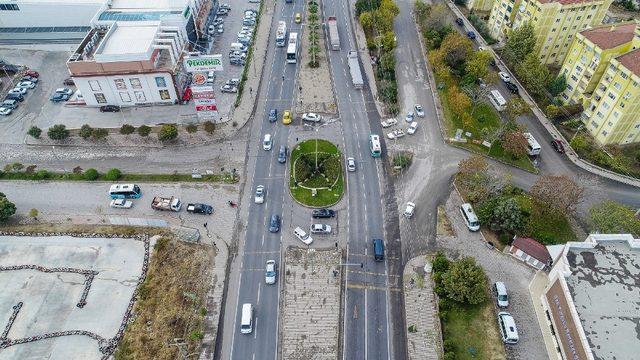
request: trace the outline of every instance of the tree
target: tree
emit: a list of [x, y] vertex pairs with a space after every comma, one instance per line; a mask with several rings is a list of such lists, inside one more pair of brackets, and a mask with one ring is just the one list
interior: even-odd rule
[[357, 0], [355, 5], [356, 13], [359, 16], [362, 12], [369, 11], [377, 9], [380, 5], [381, 0]]
[[548, 91], [550, 92], [551, 96], [555, 97], [557, 96], [565, 90], [567, 86], [566, 78], [564, 74], [561, 74], [555, 78], [550, 81], [548, 85]]
[[98, 179], [99, 175], [98, 171], [95, 169], [92, 168], [88, 169], [84, 172], [83, 177], [86, 180], [92, 181]]
[[442, 275], [442, 284], [447, 297], [455, 301], [472, 305], [479, 304], [485, 301], [487, 297], [486, 294], [487, 282], [485, 273], [480, 266], [476, 265], [475, 259], [468, 257], [452, 262], [447, 272]]
[[517, 118], [525, 113], [530, 109], [528, 104], [520, 97], [514, 96], [507, 101], [505, 109], [506, 114], [509, 121], [515, 122]]
[[507, 231], [513, 233], [521, 229], [524, 225], [524, 219], [522, 211], [519, 204], [515, 199], [507, 197], [493, 197], [481, 203], [477, 210], [478, 216], [482, 224], [487, 224], [493, 231]]
[[515, 66], [517, 76], [521, 82], [530, 93], [538, 97], [543, 97], [546, 93], [546, 89], [550, 79], [550, 75], [547, 66], [541, 63], [539, 58], [535, 53], [531, 53], [525, 57], [524, 61]]
[[112, 181], [118, 180], [122, 175], [121, 171], [120, 170], [116, 168], [111, 168], [105, 175], [105, 180]]
[[151, 131], [151, 129], [149, 126], [145, 125], [141, 125], [138, 129], [137, 131], [140, 136], [145, 137], [149, 135]]
[[475, 52], [471, 59], [466, 62], [466, 66], [465, 70], [467, 75], [471, 78], [472, 82], [476, 82], [479, 78], [483, 78], [487, 75], [488, 71], [487, 67], [493, 56], [487, 51], [478, 51], [480, 52]]
[[378, 9], [378, 10], [383, 11], [387, 11], [395, 16], [399, 15], [400, 11], [398, 6], [391, 0], [382, 0]]
[[31, 208], [29, 212], [29, 217], [34, 218], [32, 219], [37, 220], [37, 218], [39, 214], [38, 210], [34, 208]]
[[367, 12], [362, 12], [359, 16], [359, 21], [365, 32], [371, 34], [373, 31], [373, 27], [374, 21], [373, 16], [371, 12], [365, 11]]
[[212, 135], [215, 130], [215, 123], [214, 123], [210, 121], [207, 121], [203, 123], [203, 127], [205, 131], [206, 132]]
[[107, 129], [101, 128], [96, 128], [91, 131], [91, 136], [93, 140], [101, 140], [107, 137], [108, 135], [109, 134]]
[[186, 127], [186, 131], [189, 133], [193, 133], [197, 132], [198, 128], [197, 125], [193, 124], [188, 124]]
[[5, 194], [1, 192], [0, 193], [0, 223], [4, 222], [10, 218], [14, 213], [15, 215], [16, 209], [15, 204], [14, 204], [7, 199]]
[[37, 139], [40, 138], [42, 131], [39, 127], [35, 126], [33, 126], [28, 130], [27, 134]]
[[442, 51], [444, 60], [447, 65], [454, 69], [461, 69], [464, 64], [470, 56], [473, 51], [472, 43], [468, 39], [457, 32], [452, 32], [445, 37], [440, 46], [440, 51]]
[[536, 37], [533, 25], [529, 22], [511, 31], [505, 45], [503, 53], [503, 57], [508, 64], [512, 65], [512, 66], [522, 62], [530, 53], [535, 55]]
[[563, 216], [570, 215], [575, 212], [576, 207], [582, 200], [584, 188], [576, 183], [573, 179], [565, 175], [554, 176], [552, 175], [542, 175], [536, 181], [529, 192], [536, 204], [536, 208], [544, 212], [556, 212]]
[[55, 140], [63, 140], [69, 137], [69, 131], [64, 124], [58, 124], [49, 128], [47, 134], [50, 139]]
[[456, 182], [460, 187], [462, 191], [466, 196], [469, 201], [474, 202], [481, 201], [489, 196], [491, 192], [491, 183], [493, 180], [488, 171], [488, 165], [484, 157], [480, 155], [474, 155], [466, 159], [461, 160], [458, 165], [458, 172], [456, 178]]
[[605, 200], [600, 203], [592, 206], [589, 210], [589, 220], [592, 230], [603, 233], [627, 233], [631, 234], [636, 238], [640, 237], [640, 219], [636, 216], [633, 208], [623, 205], [611, 200]]
[[158, 134], [158, 139], [161, 141], [170, 141], [176, 139], [178, 135], [178, 130], [176, 126], [172, 124], [166, 124], [161, 126], [161, 128]]
[[93, 129], [90, 125], [86, 124], [82, 125], [79, 131], [79, 136], [83, 138], [83, 139], [87, 139], [90, 137], [91, 137]]
[[440, 32], [444, 29], [449, 27], [449, 14], [448, 10], [445, 5], [441, 4], [434, 5], [428, 6], [427, 16], [424, 18], [423, 23], [426, 29], [433, 30]]
[[509, 131], [505, 133], [501, 142], [503, 148], [509, 153], [516, 159], [519, 159], [528, 154], [528, 142], [522, 132], [518, 131]]
[[449, 88], [447, 92], [447, 99], [450, 106], [454, 113], [459, 117], [468, 110], [471, 105], [471, 101], [468, 96], [464, 93], [460, 91], [458, 87], [452, 84]]
[[135, 127], [129, 124], [123, 124], [120, 129], [120, 133], [126, 135], [128, 135], [134, 133], [136, 129], [135, 128]]
[[384, 50], [385, 53], [392, 53], [392, 52], [396, 47], [397, 43], [396, 41], [396, 37], [393, 31], [388, 31], [390, 32], [386, 32], [381, 36], [380, 41], [381, 45]]

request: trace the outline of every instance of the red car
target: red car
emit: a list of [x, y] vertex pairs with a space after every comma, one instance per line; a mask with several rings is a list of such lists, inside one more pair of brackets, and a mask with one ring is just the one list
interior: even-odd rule
[[561, 153], [559, 154], [565, 153], [565, 150], [562, 141], [558, 139], [554, 139], [551, 143], [552, 146], [556, 152]]
[[182, 98], [183, 101], [187, 101], [191, 100], [192, 96], [192, 91], [190, 87], [187, 87], [184, 92]]
[[37, 71], [31, 70], [27, 70], [25, 73], [25, 75], [37, 78], [39, 77], [39, 73]]

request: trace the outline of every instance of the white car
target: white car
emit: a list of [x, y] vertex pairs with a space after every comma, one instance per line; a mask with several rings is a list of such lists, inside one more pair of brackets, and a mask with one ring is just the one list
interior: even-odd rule
[[407, 134], [409, 134], [411, 135], [415, 133], [417, 129], [418, 125], [418, 123], [416, 122], [412, 122], [407, 129]]
[[414, 107], [416, 114], [419, 117], [425, 117], [424, 109], [423, 109], [421, 105], [417, 104]]
[[265, 275], [265, 283], [271, 285], [271, 284], [275, 284], [276, 280], [277, 273], [276, 270], [276, 264], [274, 260], [269, 260], [266, 262]]
[[403, 214], [405, 217], [410, 218], [413, 216], [416, 204], [412, 202], [408, 202], [406, 206], [405, 210]]
[[219, 24], [216, 30], [218, 34], [220, 34], [224, 33], [224, 25], [220, 24], [220, 26]]
[[302, 120], [305, 121], [315, 122], [319, 122], [321, 121], [321, 117], [317, 114], [313, 113], [304, 113], [302, 116]]
[[55, 90], [55, 93], [58, 93], [70, 96], [75, 92], [72, 89], [68, 88], [59, 88]]
[[316, 234], [330, 234], [332, 230], [331, 226], [326, 224], [312, 224], [310, 229], [311, 233]]
[[237, 87], [226, 84], [221, 87], [221, 92], [226, 93], [237, 93]]
[[256, 204], [260, 204], [264, 203], [265, 193], [265, 187], [262, 185], [258, 185], [256, 188], [256, 190], [254, 200]]
[[33, 89], [36, 87], [36, 84], [30, 81], [23, 81], [19, 83], [18, 83], [16, 87], [22, 88], [26, 88]]
[[406, 135], [402, 129], [397, 129], [387, 134], [387, 137], [390, 139], [397, 139], [402, 137]]
[[412, 112], [408, 112], [406, 116], [405, 117], [405, 121], [409, 123], [413, 122], [414, 120], [414, 113]]
[[25, 88], [16, 87], [16, 88], [10, 90], [9, 93], [10, 94], [14, 94], [25, 95], [27, 93], [27, 89]]
[[349, 157], [348, 159], [347, 157], [347, 170], [350, 172], [355, 172], [356, 170], [356, 163], [354, 158], [353, 157]]
[[133, 202], [129, 200], [121, 199], [115, 199], [111, 201], [110, 206], [110, 207], [114, 208], [127, 209], [131, 208], [133, 206]]
[[5, 107], [0, 107], [0, 116], [7, 116], [11, 114], [13, 109]]
[[302, 228], [298, 227], [297, 226], [294, 230], [294, 235], [301, 241], [307, 245], [310, 245], [313, 241], [313, 240]]
[[485, 48], [483, 46], [479, 46], [478, 49], [478, 51], [485, 51]]
[[506, 73], [501, 71], [501, 72], [498, 73], [499, 77], [501, 78], [503, 82], [505, 82], [506, 83], [511, 81], [509, 74]]
[[394, 118], [390, 118], [381, 122], [381, 124], [383, 128], [387, 128], [397, 124], [397, 120]]
[[243, 30], [239, 32], [238, 31], [237, 36], [239, 38], [250, 38], [253, 36], [253, 32], [249, 30]]

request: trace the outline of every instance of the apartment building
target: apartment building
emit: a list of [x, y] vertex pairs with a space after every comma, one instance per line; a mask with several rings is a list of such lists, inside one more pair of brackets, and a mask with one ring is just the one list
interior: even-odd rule
[[600, 24], [613, 0], [496, 0], [492, 9], [488, 25], [492, 36], [499, 40], [503, 40], [510, 30], [515, 29], [529, 22], [534, 26], [537, 38], [537, 50], [543, 64], [561, 63], [566, 55], [575, 35], [588, 27]]

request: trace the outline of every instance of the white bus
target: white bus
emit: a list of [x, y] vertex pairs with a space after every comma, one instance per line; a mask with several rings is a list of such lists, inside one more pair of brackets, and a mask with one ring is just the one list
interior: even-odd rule
[[289, 38], [287, 50], [287, 55], [286, 62], [289, 63], [296, 63], [297, 61], [298, 47], [298, 33], [289, 33]]
[[278, 24], [276, 35], [276, 46], [280, 47], [284, 47], [286, 44], [287, 27], [285, 21], [279, 21]]
[[371, 155], [374, 157], [380, 157], [381, 155], [381, 145], [379, 135], [373, 134], [371, 134], [369, 138], [369, 143]]
[[132, 198], [136, 199], [141, 197], [141, 190], [139, 186], [135, 184], [113, 184], [109, 190], [109, 194], [112, 199], [119, 199]]
[[527, 140], [528, 144], [528, 154], [531, 156], [539, 155], [541, 151], [541, 148], [539, 144], [532, 134], [528, 133], [523, 133], [523, 134]]
[[506, 102], [502, 95], [501, 94], [498, 90], [491, 90], [491, 91], [488, 96], [490, 101], [493, 105], [498, 111], [502, 111], [505, 110]]

